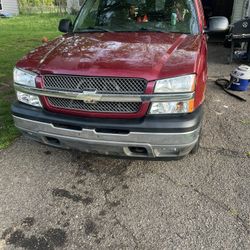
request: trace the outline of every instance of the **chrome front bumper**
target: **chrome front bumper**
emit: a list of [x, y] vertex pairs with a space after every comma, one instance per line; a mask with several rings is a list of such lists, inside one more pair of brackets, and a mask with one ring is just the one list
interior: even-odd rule
[[32, 139], [48, 145], [66, 149], [75, 149], [83, 152], [117, 156], [152, 158], [163, 157], [180, 157], [189, 154], [199, 139], [200, 127], [193, 131], [184, 133], [161, 133], [131, 132], [127, 134], [98, 133], [93, 129], [88, 129], [76, 130], [57, 127], [52, 124], [22, 118], [15, 116], [13, 116], [16, 127], [20, 129], [24, 134]]

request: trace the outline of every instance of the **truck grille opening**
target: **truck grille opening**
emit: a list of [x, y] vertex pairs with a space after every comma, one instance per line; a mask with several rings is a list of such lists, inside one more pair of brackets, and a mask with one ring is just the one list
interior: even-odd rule
[[[72, 92], [77, 92], [81, 93], [84, 91], [95, 91], [99, 94], [107, 94], [134, 95], [139, 95], [144, 94], [147, 86], [147, 80], [139, 78], [130, 78], [108, 77], [87, 77], [83, 76], [61, 75], [44, 75], [43, 80], [44, 88], [54, 90]], [[65, 112], [74, 111], [79, 111], [84, 113], [88, 112], [105, 113], [135, 114], [139, 112], [142, 106], [142, 103], [132, 102], [108, 102], [86, 103], [84, 101], [51, 97], [47, 98], [48, 110], [55, 108], [59, 108], [65, 110]]]
[[142, 147], [129, 147], [130, 152], [135, 156], [147, 156], [148, 154], [148, 152], [146, 148]]
[[46, 75], [42, 78], [44, 78], [44, 84], [45, 88], [58, 90], [79, 92], [95, 90], [99, 93], [120, 94], [143, 94], [146, 88], [147, 82], [145, 79], [137, 78], [121, 78], [99, 77], [90, 77], [78, 76], [56, 75]]
[[98, 102], [93, 104], [85, 103], [84, 101], [78, 100], [65, 99], [50, 97], [48, 97], [49, 104], [53, 106], [53, 107], [67, 109], [72, 110], [76, 110], [86, 112], [102, 112], [123, 113], [135, 113], [139, 111], [141, 104], [142, 103], [132, 102]]

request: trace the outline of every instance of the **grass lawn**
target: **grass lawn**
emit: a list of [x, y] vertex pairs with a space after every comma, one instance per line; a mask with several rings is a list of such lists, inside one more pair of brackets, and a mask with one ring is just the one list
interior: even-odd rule
[[16, 99], [12, 85], [12, 71], [15, 64], [19, 59], [32, 49], [42, 44], [41, 40], [44, 36], [52, 39], [61, 34], [57, 30], [59, 20], [63, 17], [53, 14], [45, 14], [41, 15], [18, 16], [14, 18], [6, 19], [0, 18], [0, 150], [7, 147], [19, 134], [15, 127], [14, 127], [10, 112], [10, 104]]

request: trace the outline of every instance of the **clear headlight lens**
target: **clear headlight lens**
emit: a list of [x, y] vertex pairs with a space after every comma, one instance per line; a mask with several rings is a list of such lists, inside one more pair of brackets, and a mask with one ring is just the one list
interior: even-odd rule
[[[36, 87], [36, 78], [37, 74], [24, 70], [16, 68], [15, 67], [13, 72], [14, 82], [18, 84], [23, 85], [30, 87]], [[16, 91], [17, 98], [20, 102], [37, 107], [42, 107], [39, 97], [35, 95], [32, 95], [18, 91]]]
[[35, 80], [37, 75], [35, 73], [23, 70], [16, 68], [15, 67], [13, 73], [14, 81], [15, 83], [27, 86], [34, 87], [36, 86], [36, 84]]
[[172, 78], [159, 80], [157, 81], [156, 82], [154, 93], [174, 93], [187, 92], [191, 92], [195, 90], [195, 85], [196, 75], [192, 74], [193, 75], [188, 75]]
[[42, 105], [38, 96], [32, 95], [18, 91], [16, 91], [16, 93], [18, 101], [19, 101], [26, 104], [38, 107], [42, 107]]
[[193, 99], [189, 101], [171, 102], [164, 102], [152, 103], [149, 113], [154, 115], [167, 114], [175, 114], [190, 113], [194, 111], [194, 99]]

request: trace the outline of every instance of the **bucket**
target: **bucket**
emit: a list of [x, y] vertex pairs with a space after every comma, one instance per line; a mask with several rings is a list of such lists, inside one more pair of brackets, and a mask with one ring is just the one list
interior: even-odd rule
[[249, 86], [250, 78], [250, 67], [246, 65], [242, 65], [237, 68], [231, 73], [231, 78], [229, 87], [231, 90], [240, 91], [247, 91]]

